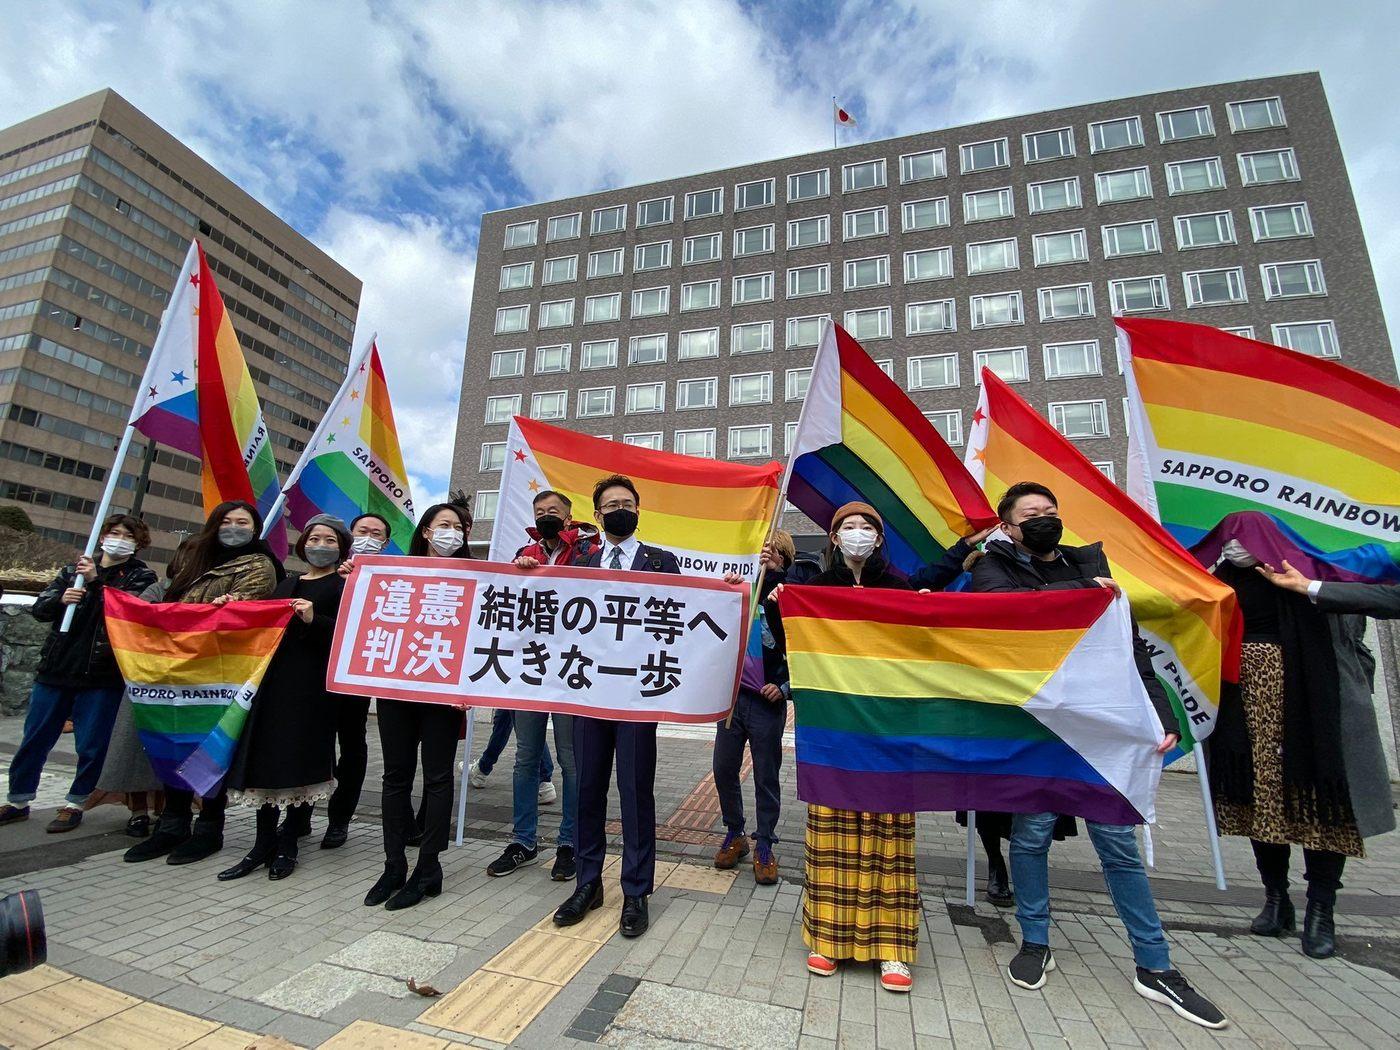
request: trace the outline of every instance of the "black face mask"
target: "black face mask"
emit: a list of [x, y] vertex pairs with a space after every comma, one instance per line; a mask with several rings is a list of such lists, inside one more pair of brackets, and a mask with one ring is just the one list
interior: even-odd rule
[[607, 512], [603, 517], [603, 525], [605, 531], [608, 535], [626, 539], [634, 533], [638, 525], [639, 517], [636, 511], [624, 509], [617, 509]]
[[1020, 523], [1023, 545], [1034, 554], [1048, 554], [1055, 550], [1061, 540], [1063, 532], [1063, 523], [1059, 517], [1046, 515], [1030, 518]]
[[544, 515], [536, 519], [535, 525], [542, 538], [549, 540], [553, 540], [557, 538], [563, 529], [565, 524], [562, 518], [556, 515]]

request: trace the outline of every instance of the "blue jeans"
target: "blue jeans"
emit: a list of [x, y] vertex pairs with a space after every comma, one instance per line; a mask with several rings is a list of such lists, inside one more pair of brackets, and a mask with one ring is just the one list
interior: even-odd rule
[[756, 812], [756, 841], [770, 846], [777, 841], [776, 829], [780, 811], [779, 775], [782, 763], [782, 739], [786, 721], [787, 703], [783, 700], [772, 702], [747, 689], [741, 689], [736, 702], [731, 725], [726, 727], [723, 720], [717, 724], [712, 763], [714, 781], [727, 831], [741, 837], [747, 829], [740, 776], [745, 741], [751, 752]]
[[[1131, 825], [1112, 825], [1086, 821], [1090, 838], [1099, 857], [1105, 881], [1116, 910], [1127, 931], [1137, 966], [1152, 970], [1170, 969], [1169, 951]], [[1050, 917], [1048, 854], [1057, 817], [1055, 813], [1015, 814], [1010, 845], [1010, 868], [1016, 899], [1016, 915], [1025, 943], [1048, 944]]]
[[87, 689], [47, 685], [36, 682], [32, 688], [21, 742], [10, 767], [8, 802], [18, 807], [27, 806], [36, 796], [42, 770], [52, 749], [61, 735], [64, 723], [71, 718], [74, 724], [74, 741], [78, 756], [78, 765], [66, 800], [68, 804], [80, 807], [95, 788], [103, 766], [123, 691], [121, 685]]
[[575, 825], [577, 809], [577, 773], [575, 764], [573, 716], [555, 713], [516, 711], [515, 716], [516, 749], [513, 782], [513, 840], [528, 849], [536, 849], [539, 811], [539, 786], [543, 781], [543, 761], [549, 756], [544, 734], [549, 718], [553, 717], [555, 746], [563, 776], [562, 808], [557, 843], [561, 846], [575, 845]]
[[[484, 776], [489, 776], [492, 771], [512, 732], [516, 712], [508, 709], [495, 709], [493, 713], [491, 734], [486, 746], [477, 762], [479, 772]], [[552, 780], [554, 765], [547, 743], [543, 748], [539, 766], [539, 783], [544, 783]]]

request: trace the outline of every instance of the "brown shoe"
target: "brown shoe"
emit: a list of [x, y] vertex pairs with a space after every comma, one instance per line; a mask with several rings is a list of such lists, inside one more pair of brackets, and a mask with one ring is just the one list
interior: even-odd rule
[[726, 870], [734, 868], [741, 859], [748, 854], [750, 849], [747, 839], [742, 833], [738, 834], [730, 832], [726, 836], [721, 847], [716, 853], [714, 859], [714, 865], [717, 869]]
[[754, 856], [753, 869], [755, 883], [759, 885], [775, 885], [778, 881], [778, 865], [770, 845], [760, 842]]
[[65, 806], [59, 809], [55, 817], [46, 827], [46, 833], [61, 833], [70, 831], [75, 829], [80, 825], [84, 815], [80, 809]]
[[30, 810], [28, 805], [19, 807], [7, 803], [0, 806], [0, 826], [29, 820]]

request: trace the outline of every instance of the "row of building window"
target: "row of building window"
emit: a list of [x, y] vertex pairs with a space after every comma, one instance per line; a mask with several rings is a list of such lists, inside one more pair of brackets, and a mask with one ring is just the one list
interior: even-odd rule
[[[1159, 113], [1157, 119], [1158, 138], [1163, 143], [1210, 137], [1216, 132], [1209, 105]], [[1090, 149], [1094, 154], [1144, 146], [1141, 117], [1134, 116], [1095, 122], [1089, 125]], [[1022, 135], [1022, 154], [1027, 165], [1076, 157], [1074, 128], [1064, 127]], [[1286, 126], [1281, 101], [1278, 97], [1229, 104], [1231, 127], [1234, 132], [1262, 130]], [[1010, 139], [1001, 137], [959, 146], [960, 171], [965, 174], [1010, 167]], [[918, 183], [947, 176], [946, 150], [941, 148], [900, 155], [900, 184]], [[887, 186], [886, 159], [877, 158], [844, 164], [841, 169], [841, 192], [853, 193]], [[776, 200], [776, 177], [736, 183], [732, 194], [735, 213], [773, 207]], [[830, 196], [830, 169], [820, 168], [786, 176], [787, 201], [791, 203]], [[683, 194], [683, 218], [688, 221], [724, 214], [724, 187], [713, 187]], [[639, 202], [635, 208], [635, 225], [640, 229], [674, 222], [675, 196], [668, 195]], [[613, 233], [626, 229], [628, 207], [620, 204], [591, 209], [589, 227], [591, 236]], [[574, 239], [582, 235], [582, 211], [547, 218], [545, 240], [550, 242]], [[528, 247], [538, 243], [539, 220], [509, 224], [505, 231], [505, 249]]]
[[[1263, 264], [1258, 268], [1265, 301], [1273, 301], [1326, 296], [1327, 290], [1320, 260], [1306, 259]], [[1236, 266], [1187, 271], [1181, 275], [1187, 308], [1198, 308], [1248, 302], [1244, 267]], [[1165, 311], [1171, 307], [1166, 274], [1108, 280], [1109, 301], [1115, 314]], [[1040, 321], [1045, 322], [1090, 318], [1097, 315], [1092, 284], [1085, 282], [1037, 288]], [[970, 324], [973, 329], [1023, 324], [1025, 320], [1021, 290], [977, 294], [969, 297]], [[905, 335], [922, 335], [957, 331], [954, 298], [909, 303], [905, 308]], [[892, 306], [878, 306], [845, 311], [844, 324], [859, 339], [892, 338]], [[787, 300], [830, 294], [829, 266], [791, 268], [787, 275]], [[889, 286], [888, 256], [846, 263], [846, 290]], [[633, 290], [630, 319], [667, 317], [671, 311], [671, 287]], [[773, 276], [770, 272], [733, 278], [733, 304], [740, 305], [773, 301]], [[688, 313], [720, 307], [719, 280], [681, 285], [680, 313]], [[584, 298], [583, 324], [621, 321], [621, 292]], [[575, 299], [540, 303], [537, 330], [546, 331], [575, 325]], [[530, 305], [498, 308], [495, 335], [528, 333]], [[768, 324], [770, 336], [764, 349], [771, 348], [771, 322], [734, 325], [731, 331], [744, 333], [743, 345], [751, 345], [756, 337], [746, 334]]]
[[[1256, 241], [1311, 235], [1312, 227], [1305, 202], [1251, 207], [1250, 224]], [[1168, 194], [1172, 196], [1223, 189], [1227, 185], [1219, 157], [1167, 164]], [[1095, 178], [1098, 205], [1143, 201], [1153, 197], [1153, 187], [1147, 167], [1100, 173]], [[1027, 185], [1027, 203], [1031, 215], [1080, 209], [1083, 205], [1079, 177], [1075, 176]], [[1247, 186], [1297, 181], [1300, 175], [1291, 148], [1239, 157]], [[963, 222], [969, 224], [1016, 217], [1014, 187], [1006, 186], [963, 194]], [[951, 225], [948, 196], [905, 202], [900, 206], [902, 233], [942, 229]], [[850, 242], [889, 234], [888, 207], [881, 206], [842, 212], [843, 241]], [[831, 244], [831, 214], [789, 220], [786, 224], [786, 251]], [[776, 242], [776, 223], [735, 229], [732, 250], [735, 259], [773, 253]], [[722, 260], [723, 234], [716, 232], [683, 237], [681, 259], [683, 266]], [[667, 268], [673, 263], [673, 241], [665, 240], [636, 245], [633, 249], [633, 272]], [[618, 247], [588, 253], [586, 273], [588, 279], [611, 278], [625, 274], [625, 249]], [[568, 283], [578, 279], [578, 254], [546, 258], [541, 265], [541, 285]], [[535, 262], [529, 261], [502, 265], [498, 290], [509, 291], [534, 287]]]

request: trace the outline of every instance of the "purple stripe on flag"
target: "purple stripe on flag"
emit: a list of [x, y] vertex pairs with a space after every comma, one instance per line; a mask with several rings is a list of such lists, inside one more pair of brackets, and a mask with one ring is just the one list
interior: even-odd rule
[[206, 745], [201, 745], [192, 752], [179, 768], [178, 773], [188, 789], [203, 797], [215, 794], [228, 771], [228, 764], [215, 758]]
[[917, 812], [967, 810], [1034, 813], [1055, 812], [1113, 825], [1143, 824], [1142, 815], [1118, 792], [1111, 787], [1061, 779], [1018, 775], [914, 772], [855, 772], [798, 761], [797, 794], [805, 802], [839, 809], [873, 812]]
[[135, 428], [150, 439], [195, 457], [202, 455], [197, 421], [176, 411], [172, 412], [167, 406], [180, 406], [187, 397], [193, 402], [192, 393], [160, 405], [152, 407], [135, 421]]

